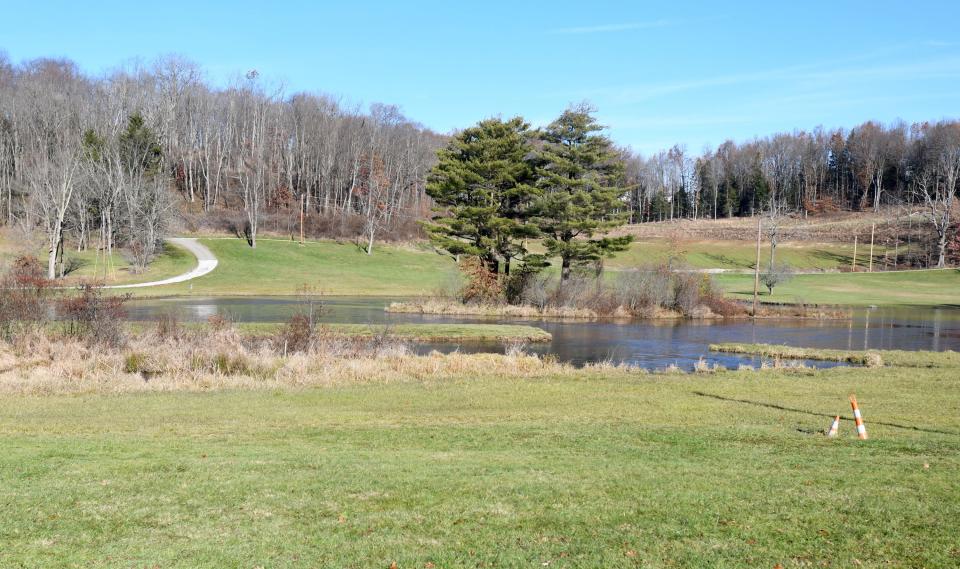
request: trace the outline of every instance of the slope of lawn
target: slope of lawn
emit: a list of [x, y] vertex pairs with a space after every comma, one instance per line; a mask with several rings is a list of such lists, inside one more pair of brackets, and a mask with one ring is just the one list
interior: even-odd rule
[[[66, 280], [67, 285], [90, 280], [110, 285], [129, 284], [161, 280], [188, 272], [197, 264], [197, 260], [189, 251], [165, 242], [162, 252], [148, 265], [146, 272], [132, 273], [130, 264], [119, 249], [112, 253], [112, 263], [108, 263], [105, 254], [98, 255], [94, 250], [77, 251], [74, 247], [65, 251], [65, 263], [69, 271]], [[16, 255], [23, 254], [22, 248], [8, 244], [6, 247], [0, 247], [0, 266], [3, 266]], [[46, 267], [46, 258], [42, 250], [34, 252], [42, 265]]]
[[210, 249], [219, 260], [219, 265], [212, 273], [185, 283], [135, 290], [137, 295], [205, 294], [214, 295], [292, 295], [305, 286], [325, 294], [338, 295], [406, 295], [429, 294], [457, 278], [456, 266], [450, 258], [436, 254], [428, 247], [377, 245], [370, 256], [352, 243], [330, 241], [308, 242], [302, 248], [298, 243], [287, 240], [259, 239], [255, 249], [248, 246], [246, 241], [233, 238], [208, 238], [199, 240]]
[[[771, 296], [761, 283], [761, 301], [770, 302], [857, 305], [903, 305], [960, 306], [960, 270], [954, 269], [877, 273], [840, 273], [797, 275], [775, 288]], [[753, 294], [753, 275], [716, 275], [715, 279], [732, 298], [749, 299]]]
[[[667, 240], [635, 241], [627, 251], [618, 253], [604, 265], [612, 269], [637, 267], [657, 262], [667, 262], [671, 256], [677, 256], [693, 268], [719, 268], [731, 270], [748, 270], [754, 267], [756, 259], [755, 243], [747, 241], [725, 241], [703, 240], [672, 243]], [[795, 269], [812, 270], [826, 270], [850, 267], [853, 259], [853, 244], [833, 243], [809, 243], [787, 242], [778, 246], [776, 252], [777, 263], [786, 263]], [[867, 267], [869, 260], [869, 248], [862, 245], [857, 250], [858, 266]], [[883, 263], [885, 249], [875, 245], [874, 252], [875, 266]], [[768, 242], [761, 245], [761, 262], [768, 262], [770, 252]], [[906, 248], [901, 248], [900, 253], [904, 253]]]
[[[723, 240], [705, 240], [673, 241], [666, 239], [646, 239], [632, 242], [628, 249], [604, 261], [605, 268], [613, 270], [630, 269], [668, 262], [673, 257], [681, 263], [695, 269], [718, 269], [747, 271], [753, 268], [756, 260], [756, 244], [751, 241]], [[777, 263], [785, 263], [797, 270], [834, 270], [851, 267], [853, 258], [853, 244], [829, 242], [819, 243], [785, 242], [778, 246], [776, 253]], [[857, 248], [857, 266], [866, 269], [869, 263], [869, 248], [862, 245]], [[885, 248], [877, 244], [874, 249], [874, 267], [883, 266]], [[761, 263], [768, 263], [770, 251], [768, 242], [761, 245]], [[544, 249], [538, 241], [527, 244], [532, 252], [542, 253]], [[900, 247], [899, 254], [904, 255], [907, 251], [906, 247]]]
[[[850, 368], [827, 371], [767, 371], [655, 376], [617, 371], [580, 371], [540, 380], [505, 377], [432, 378], [410, 383], [384, 383], [317, 389], [66, 396], [6, 396], [0, 399], [0, 566], [5, 567], [401, 567], [957, 567], [960, 557], [960, 374], [957, 369]], [[858, 395], [871, 440], [855, 439], [847, 394]], [[821, 434], [836, 413], [844, 416], [838, 439]]]

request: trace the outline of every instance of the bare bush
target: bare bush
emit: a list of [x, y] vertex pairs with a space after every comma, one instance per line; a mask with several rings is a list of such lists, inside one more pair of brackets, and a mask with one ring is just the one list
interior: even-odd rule
[[8, 271], [0, 280], [0, 335], [7, 340], [13, 340], [19, 335], [36, 329], [46, 323], [50, 318], [49, 305], [53, 292], [51, 282], [47, 279], [43, 268], [35, 257], [23, 256], [15, 259]]
[[787, 281], [792, 277], [793, 271], [791, 267], [786, 263], [772, 264], [760, 277], [761, 281], [768, 290], [768, 294], [772, 294], [775, 287]]
[[101, 288], [85, 283], [77, 293], [60, 299], [57, 304], [57, 315], [65, 321], [66, 334], [82, 339], [88, 343], [115, 346], [123, 345], [125, 339], [123, 321], [126, 315], [124, 304], [129, 299], [129, 295], [121, 296], [106, 296]]
[[655, 309], [670, 305], [673, 298], [672, 274], [668, 271], [659, 269], [632, 271], [624, 272], [617, 275], [613, 285], [615, 295], [620, 305], [632, 314], [639, 315], [648, 315]]

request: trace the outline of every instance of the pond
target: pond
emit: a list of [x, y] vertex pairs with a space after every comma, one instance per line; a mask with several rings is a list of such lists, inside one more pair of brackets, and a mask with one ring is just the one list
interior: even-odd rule
[[[854, 310], [852, 319], [825, 321], [790, 319], [767, 320], [701, 321], [646, 320], [614, 321], [541, 320], [400, 314], [389, 314], [383, 310], [390, 302], [404, 299], [376, 297], [324, 297], [325, 312], [320, 321], [375, 324], [398, 323], [455, 323], [486, 322], [526, 324], [545, 329], [554, 336], [550, 343], [529, 345], [526, 350], [541, 354], [552, 354], [560, 360], [578, 365], [606, 360], [654, 369], [675, 365], [689, 370], [702, 358], [709, 363], [734, 368], [741, 364], [760, 365], [760, 358], [708, 352], [710, 343], [737, 342], [783, 344], [800, 347], [847, 349], [960, 350], [960, 309], [905, 307]], [[197, 298], [181, 297], [130, 301], [128, 307], [130, 320], [154, 320], [160, 315], [174, 312], [181, 321], [205, 321], [213, 315], [225, 316], [236, 322], [283, 322], [303, 307], [297, 299], [286, 297]], [[421, 343], [414, 346], [415, 351], [503, 352], [506, 346], [490, 342], [466, 343]], [[830, 362], [806, 362], [821, 367], [836, 365]]]

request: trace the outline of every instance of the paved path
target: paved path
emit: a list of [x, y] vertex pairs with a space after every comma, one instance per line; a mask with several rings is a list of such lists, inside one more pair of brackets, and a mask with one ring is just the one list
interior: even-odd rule
[[138, 288], [180, 283], [194, 279], [212, 272], [218, 266], [218, 260], [209, 249], [193, 238], [170, 238], [166, 240], [173, 244], [185, 248], [198, 258], [198, 264], [189, 272], [163, 280], [123, 285], [111, 285], [103, 288], [115, 289]]

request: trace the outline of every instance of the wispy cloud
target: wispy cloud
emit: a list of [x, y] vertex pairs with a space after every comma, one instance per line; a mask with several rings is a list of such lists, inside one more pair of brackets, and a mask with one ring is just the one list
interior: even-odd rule
[[561, 28], [550, 30], [550, 33], [555, 34], [575, 35], [607, 33], [656, 28], [666, 27], [672, 24], [667, 20], [655, 20], [657, 21], [623, 23]]
[[857, 83], [872, 80], [883, 80], [897, 82], [947, 78], [960, 78], [960, 57], [945, 57], [898, 63], [891, 63], [863, 60], [876, 59], [871, 56], [859, 56], [829, 62], [809, 63], [762, 70], [749, 71], [677, 81], [608, 87], [583, 90], [573, 98], [589, 99], [606, 98], [619, 103], [634, 103], [648, 101], [682, 93], [717, 88], [769, 83], [781, 88], [788, 87], [796, 90], [822, 86], [825, 81], [835, 85]]

